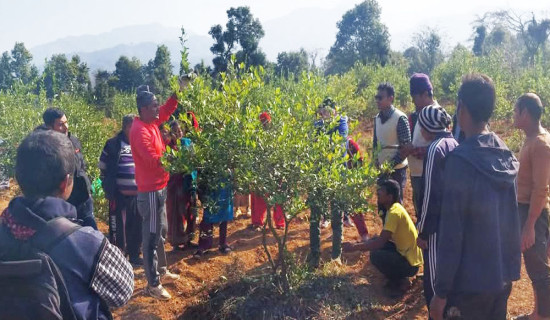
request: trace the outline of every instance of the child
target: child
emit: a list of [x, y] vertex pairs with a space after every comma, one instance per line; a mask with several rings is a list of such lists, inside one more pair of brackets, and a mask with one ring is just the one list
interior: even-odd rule
[[424, 158], [423, 179], [423, 199], [421, 209], [421, 213], [418, 218], [417, 225], [419, 234], [417, 242], [418, 246], [424, 250], [423, 253], [425, 258], [424, 273], [424, 293], [428, 307], [434, 294], [435, 272], [436, 265], [437, 232], [439, 225], [439, 218], [441, 210], [443, 183], [443, 175], [446, 157], [458, 145], [451, 132], [447, 129], [451, 123], [451, 118], [443, 108], [438, 106], [428, 106], [419, 111], [418, 120], [423, 138], [431, 142]]
[[421, 249], [417, 245], [417, 232], [415, 226], [405, 208], [399, 203], [400, 195], [400, 186], [395, 180], [385, 180], [380, 183], [377, 191], [378, 199], [378, 204], [384, 208], [387, 213], [384, 220], [383, 229], [379, 237], [373, 238], [364, 243], [356, 244], [348, 243], [344, 244], [344, 251], [351, 251], [360, 250], [371, 251], [370, 256], [371, 263], [388, 278], [387, 288], [390, 297], [397, 297], [402, 295], [410, 283], [407, 281], [409, 277], [416, 275], [423, 262]]

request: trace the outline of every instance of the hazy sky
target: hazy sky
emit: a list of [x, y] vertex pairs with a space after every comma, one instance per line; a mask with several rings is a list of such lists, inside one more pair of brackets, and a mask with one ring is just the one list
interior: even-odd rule
[[[334, 20], [326, 23], [335, 24], [346, 10], [361, 2], [360, 0], [174, 0], [145, 1], [141, 0], [96, 0], [92, 1], [74, 0], [0, 0], [0, 51], [10, 50], [16, 41], [23, 41], [28, 48], [65, 37], [106, 32], [118, 27], [140, 24], [158, 23], [168, 26], [183, 26], [194, 33], [206, 35], [212, 25], [226, 22], [226, 10], [233, 6], [250, 6], [253, 14], [263, 22], [284, 16], [300, 8], [318, 7], [334, 10]], [[456, 1], [440, 0], [379, 0], [382, 10], [382, 22], [387, 25], [392, 36], [392, 48], [402, 50], [410, 41], [411, 35], [424, 26], [434, 27], [439, 29], [450, 46], [459, 41], [465, 41], [471, 33], [471, 23], [477, 14], [492, 10], [503, 9], [513, 9], [517, 11], [533, 11], [538, 17], [549, 16], [550, 8], [550, 1], [546, 0], [460, 0]], [[304, 24], [308, 21], [308, 17], [304, 15]], [[336, 35], [326, 35], [333, 39]], [[315, 32], [314, 25], [311, 32]]]

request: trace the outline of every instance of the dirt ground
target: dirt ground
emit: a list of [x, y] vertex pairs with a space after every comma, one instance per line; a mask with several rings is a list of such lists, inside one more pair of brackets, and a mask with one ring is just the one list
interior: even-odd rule
[[[251, 221], [244, 217], [240, 217], [228, 225], [228, 242], [235, 250], [226, 256], [215, 251], [199, 259], [192, 258], [192, 251], [183, 252], [173, 251], [170, 246], [166, 245], [169, 269], [180, 274], [181, 279], [165, 286], [173, 294], [173, 299], [165, 302], [156, 300], [145, 295], [144, 290], [146, 283], [142, 268], [135, 271], [135, 289], [133, 297], [127, 305], [114, 311], [115, 319], [185, 319], [184, 312], [189, 308], [207, 300], [210, 289], [217, 287], [236, 275], [268, 272], [267, 259], [261, 245], [261, 232], [246, 228]], [[398, 300], [386, 298], [383, 294], [384, 279], [369, 263], [369, 259], [367, 253], [343, 253], [343, 266], [340, 271], [349, 275], [358, 296], [369, 297], [374, 306], [368, 313], [358, 311], [353, 318], [360, 319], [427, 319], [427, 313], [422, 292], [421, 279], [413, 280], [413, 286], [409, 293]], [[521, 280], [515, 282], [508, 306], [509, 314], [513, 316], [529, 312], [533, 306], [533, 295], [530, 282], [523, 268]], [[289, 250], [303, 258], [307, 252], [309, 244], [309, 223], [304, 219], [298, 219], [291, 224], [290, 229]], [[327, 261], [330, 255], [331, 231], [330, 227], [322, 230], [322, 238], [323, 258]], [[370, 235], [379, 234], [381, 228], [381, 220], [371, 214], [367, 214], [367, 221]], [[7, 207], [9, 199], [18, 192], [13, 183], [11, 189], [0, 192], [0, 211]], [[358, 237], [356, 228], [344, 228], [344, 241], [357, 241]], [[410, 200], [412, 192], [409, 184], [405, 192], [405, 206], [409, 213], [414, 213]], [[339, 318], [333, 314], [319, 317], [325, 319]], [[100, 230], [107, 232], [105, 223], [100, 223]]]

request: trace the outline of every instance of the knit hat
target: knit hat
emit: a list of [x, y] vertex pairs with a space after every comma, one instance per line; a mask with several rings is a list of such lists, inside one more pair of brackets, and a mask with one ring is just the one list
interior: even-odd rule
[[417, 94], [421, 94], [426, 91], [429, 92], [433, 91], [433, 87], [430, 81], [429, 76], [423, 73], [415, 73], [411, 76], [410, 81], [410, 94], [413, 95]]
[[436, 106], [427, 106], [420, 111], [418, 118], [418, 123], [426, 130], [431, 133], [438, 133], [445, 132], [450, 125], [452, 121], [451, 117], [442, 107]]
[[137, 95], [136, 98], [137, 105], [138, 109], [142, 109], [141, 108], [149, 105], [156, 99], [154, 94], [149, 90], [149, 86], [147, 85], [140, 85], [136, 90]]

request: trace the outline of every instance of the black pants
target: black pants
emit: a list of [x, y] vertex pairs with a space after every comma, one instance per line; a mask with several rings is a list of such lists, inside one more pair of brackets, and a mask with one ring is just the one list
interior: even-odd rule
[[506, 285], [501, 292], [489, 294], [470, 294], [452, 293], [448, 295], [446, 310], [446, 315], [445, 319], [449, 320], [454, 319], [459, 320], [505, 320], [507, 315], [507, 303], [512, 287], [511, 283]]
[[392, 242], [387, 242], [383, 248], [381, 249], [371, 251], [370, 258], [371, 263], [383, 274], [391, 281], [395, 281], [407, 278], [415, 275], [418, 271], [419, 267], [411, 266], [405, 257], [398, 252], [394, 243]]
[[137, 196], [129, 196], [119, 195], [114, 203], [110, 203], [109, 228], [110, 241], [118, 247], [124, 252], [128, 254], [131, 262], [139, 257], [142, 243], [142, 218], [137, 209]]
[[[537, 296], [538, 311], [538, 315], [544, 317], [550, 317], [550, 265], [547, 253], [548, 243], [550, 239], [549, 222], [549, 213], [547, 209], [544, 209], [535, 224], [535, 241], [534, 245], [523, 253], [526, 269]], [[522, 228], [527, 220], [529, 211], [529, 205], [525, 204], [518, 204]]]

